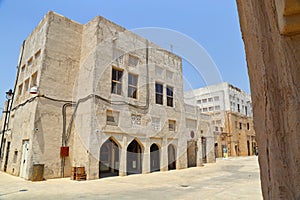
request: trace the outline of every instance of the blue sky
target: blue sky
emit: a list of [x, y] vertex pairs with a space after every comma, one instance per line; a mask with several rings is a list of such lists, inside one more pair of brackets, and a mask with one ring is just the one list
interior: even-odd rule
[[[100, 15], [130, 30], [138, 28], [149, 27], [158, 27], [175, 30], [188, 36], [201, 45], [208, 53], [216, 65], [221, 74], [223, 81], [227, 81], [249, 93], [249, 83], [246, 65], [244, 48], [240, 30], [236, 5], [234, 0], [230, 1], [190, 0], [185, 1], [179, 0], [158, 0], [144, 1], [138, 0], [118, 1], [90, 0], [84, 1], [66, 0], [62, 1], [48, 0], [39, 1], [33, 0], [0, 0], [0, 87], [0, 111], [3, 106], [5, 98], [5, 91], [13, 87], [16, 74], [16, 67], [18, 63], [19, 50], [23, 40], [27, 37], [47, 12], [51, 10], [81, 23], [85, 24], [96, 16]], [[200, 77], [195, 75], [192, 67], [186, 61], [183, 70], [184, 76], [191, 85], [192, 88], [197, 88], [206, 85]]]

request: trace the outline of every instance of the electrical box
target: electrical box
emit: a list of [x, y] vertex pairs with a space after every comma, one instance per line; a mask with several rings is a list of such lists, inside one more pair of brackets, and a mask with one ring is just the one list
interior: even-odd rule
[[69, 147], [67, 146], [62, 146], [60, 149], [60, 156], [63, 157], [68, 157], [69, 155]]

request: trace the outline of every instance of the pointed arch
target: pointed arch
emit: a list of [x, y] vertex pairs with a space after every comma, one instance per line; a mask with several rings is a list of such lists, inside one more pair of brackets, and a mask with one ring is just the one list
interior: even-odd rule
[[150, 172], [160, 171], [160, 149], [159, 145], [158, 145], [155, 143], [153, 143], [150, 147]]
[[100, 149], [99, 168], [99, 178], [114, 176], [117, 176], [119, 171], [120, 149], [120, 145], [117, 140], [113, 137], [110, 137], [102, 144]]
[[142, 173], [142, 166], [143, 150], [143, 146], [141, 145], [141, 141], [140, 143], [137, 138], [134, 138], [129, 144], [127, 148], [127, 175], [134, 174], [138, 174]]

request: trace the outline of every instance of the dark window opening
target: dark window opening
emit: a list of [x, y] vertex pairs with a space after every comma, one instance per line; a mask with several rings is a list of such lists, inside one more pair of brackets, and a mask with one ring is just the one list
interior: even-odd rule
[[155, 84], [156, 99], [156, 104], [160, 104], [163, 105], [163, 85], [158, 83]]
[[116, 94], [121, 95], [122, 91], [122, 79], [123, 71], [119, 70], [113, 68], [112, 71], [112, 78], [111, 93], [112, 93]]
[[138, 77], [137, 75], [129, 74], [128, 75], [128, 97], [129, 97], [137, 99], [137, 85]]
[[167, 106], [173, 107], [173, 88], [169, 86], [167, 86]]

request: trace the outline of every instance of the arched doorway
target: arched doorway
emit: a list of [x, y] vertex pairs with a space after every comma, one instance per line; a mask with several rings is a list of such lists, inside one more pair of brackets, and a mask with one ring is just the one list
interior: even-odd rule
[[160, 151], [158, 146], [155, 143], [151, 145], [150, 150], [150, 172], [160, 171]]
[[170, 144], [168, 147], [168, 170], [172, 170], [176, 169], [176, 153], [174, 145]]
[[127, 149], [127, 175], [134, 174], [138, 174], [142, 173], [142, 149], [140, 144], [134, 139], [128, 146]]
[[99, 171], [99, 178], [114, 176], [118, 176], [119, 170], [119, 155], [120, 151], [119, 147], [115, 141], [111, 138], [110, 138], [101, 146], [100, 151]]

